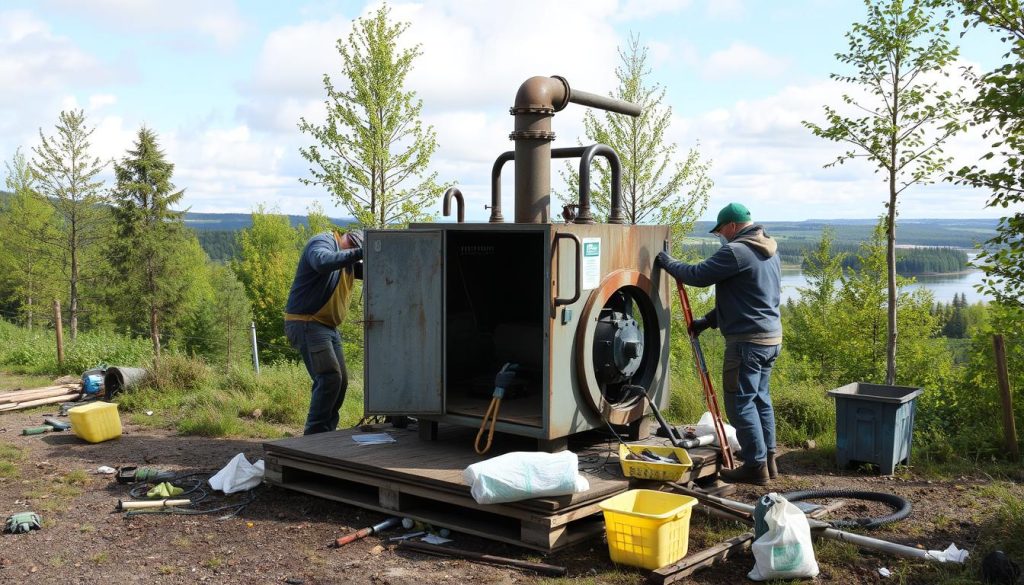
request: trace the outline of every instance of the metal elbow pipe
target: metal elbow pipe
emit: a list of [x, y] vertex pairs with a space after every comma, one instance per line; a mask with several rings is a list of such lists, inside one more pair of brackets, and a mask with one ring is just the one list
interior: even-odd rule
[[578, 224], [591, 224], [596, 223], [591, 213], [590, 194], [591, 196], [590, 171], [594, 156], [602, 156], [607, 160], [611, 169], [611, 190], [610, 213], [607, 223], [614, 224], [622, 224], [626, 223], [621, 193], [621, 165], [617, 153], [609, 146], [602, 144], [595, 144], [584, 149], [580, 157], [579, 182], [579, 210], [574, 222]]
[[450, 216], [451, 199], [454, 197], [457, 203], [457, 219], [458, 223], [464, 223], [465, 218], [464, 209], [464, 199], [463, 195], [459, 189], [455, 187], [451, 187], [444, 193], [442, 213], [446, 217]]
[[[515, 143], [516, 176], [515, 223], [547, 223], [549, 219], [551, 142], [556, 138], [550, 123], [554, 113], [564, 109], [569, 102], [638, 117], [642, 110], [638, 105], [612, 98], [572, 89], [565, 78], [536, 76], [528, 79], [520, 86], [510, 113], [515, 117], [514, 130], [509, 136]], [[624, 219], [613, 205], [611, 221], [624, 224]]]
[[504, 220], [501, 209], [501, 175], [503, 167], [508, 161], [514, 160], [515, 155], [514, 151], [506, 151], [497, 157], [492, 167], [491, 178], [491, 211], [489, 223], [503, 223]]

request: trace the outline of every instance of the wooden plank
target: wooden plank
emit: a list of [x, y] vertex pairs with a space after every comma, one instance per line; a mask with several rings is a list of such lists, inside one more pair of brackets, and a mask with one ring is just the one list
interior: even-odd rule
[[750, 546], [754, 538], [754, 534], [751, 530], [719, 544], [696, 553], [689, 555], [676, 563], [656, 570], [650, 573], [647, 582], [659, 585], [673, 583], [686, 578], [698, 571], [724, 561], [730, 556]]
[[[443, 439], [431, 442], [419, 440], [415, 431], [392, 430], [391, 434], [397, 439], [396, 443], [361, 447], [350, 438], [359, 431], [354, 429], [290, 438], [263, 444], [266, 452], [287, 456], [292, 460], [315, 461], [330, 467], [383, 476], [467, 495], [470, 488], [463, 483], [462, 472], [468, 465], [482, 460], [472, 449], [473, 429], [446, 427]], [[546, 512], [583, 505], [595, 499], [603, 499], [625, 490], [628, 486], [627, 480], [620, 477], [610, 478], [592, 474], [585, 474], [592, 487], [587, 493], [559, 497], [540, 498], [518, 503], [519, 507]], [[683, 482], [713, 475], [717, 472], [717, 452], [707, 448], [690, 450], [694, 465], [689, 477], [683, 477]], [[504, 450], [533, 450], [532, 439], [511, 437], [509, 441], [503, 441]], [[576, 451], [582, 455], [601, 453], [608, 446], [603, 444]], [[496, 446], [494, 456], [504, 452]]]

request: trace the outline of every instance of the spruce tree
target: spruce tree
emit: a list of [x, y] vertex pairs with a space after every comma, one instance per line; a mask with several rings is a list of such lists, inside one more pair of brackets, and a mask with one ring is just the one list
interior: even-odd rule
[[182, 199], [184, 191], [176, 189], [172, 181], [174, 165], [168, 161], [159, 146], [156, 133], [144, 127], [139, 130], [135, 144], [115, 166], [116, 186], [113, 192], [114, 205], [113, 214], [117, 237], [112, 243], [110, 252], [111, 262], [119, 277], [120, 286], [118, 307], [129, 313], [126, 318], [129, 325], [147, 324], [155, 355], [159, 356], [161, 351], [161, 326], [167, 316], [176, 312], [184, 300], [190, 275], [179, 262], [178, 252], [189, 237], [183, 222], [184, 212], [173, 209]]

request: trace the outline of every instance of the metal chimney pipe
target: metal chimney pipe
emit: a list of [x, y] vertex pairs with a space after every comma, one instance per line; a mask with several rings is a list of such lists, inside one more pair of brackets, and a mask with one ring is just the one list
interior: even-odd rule
[[[510, 112], [515, 118], [514, 129], [509, 138], [515, 142], [515, 223], [549, 223], [550, 214], [550, 177], [551, 143], [555, 138], [550, 119], [570, 102], [638, 117], [642, 110], [638, 105], [612, 98], [571, 89], [568, 81], [561, 77], [547, 77], [537, 76], [527, 79], [520, 87]], [[492, 209], [492, 222], [496, 218]]]

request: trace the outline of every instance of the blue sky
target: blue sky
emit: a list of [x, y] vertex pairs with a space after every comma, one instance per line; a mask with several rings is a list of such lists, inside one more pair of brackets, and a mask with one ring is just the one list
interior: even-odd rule
[[[864, 6], [855, 0], [595, 0], [588, 2], [444, 0], [418, 3], [391, 2], [394, 18], [410, 22], [406, 40], [421, 43], [423, 54], [408, 82], [424, 101], [424, 120], [435, 127], [441, 147], [432, 161], [442, 180], [456, 181], [467, 195], [469, 220], [485, 219], [490, 164], [499, 153], [512, 147], [506, 138], [513, 124], [507, 110], [521, 81], [532, 75], [559, 74], [578, 88], [601, 94], [613, 89], [618, 47], [634, 32], [650, 48], [652, 80], [663, 85], [674, 115], [670, 136], [684, 151], [695, 144], [712, 163], [713, 190], [707, 218], [728, 201], [745, 201], [759, 220], [872, 217], [882, 213], [886, 189], [870, 168], [858, 165], [824, 169], [840, 148], [815, 138], [799, 122], [820, 119], [822, 104], [836, 104], [843, 89], [828, 78], [840, 68], [833, 55], [847, 47], [843, 36], [853, 21], [863, 19]], [[376, 2], [230, 2], [135, 0], [13, 0], [0, 7], [0, 81], [6, 89], [0, 100], [0, 157], [8, 161], [19, 146], [30, 155], [40, 130], [49, 135], [62, 108], [82, 107], [95, 128], [94, 153], [105, 160], [122, 156], [142, 123], [156, 130], [176, 170], [175, 180], [192, 210], [245, 212], [262, 203], [289, 213], [301, 213], [316, 202], [334, 216], [348, 215], [321, 189], [299, 184], [309, 171], [297, 150], [309, 141], [296, 127], [300, 115], [315, 120], [323, 115], [321, 75], [340, 71], [333, 41], [347, 36], [352, 19], [376, 8]], [[984, 209], [986, 194], [943, 183], [908, 189], [901, 206], [902, 217], [998, 217], [999, 210]], [[997, 38], [977, 30], [960, 41], [962, 62], [990, 69], [1002, 54]], [[556, 145], [575, 144], [582, 131], [582, 109], [570, 107], [555, 118]], [[985, 147], [978, 136], [964, 135], [946, 149], [961, 162], [973, 162]]]

